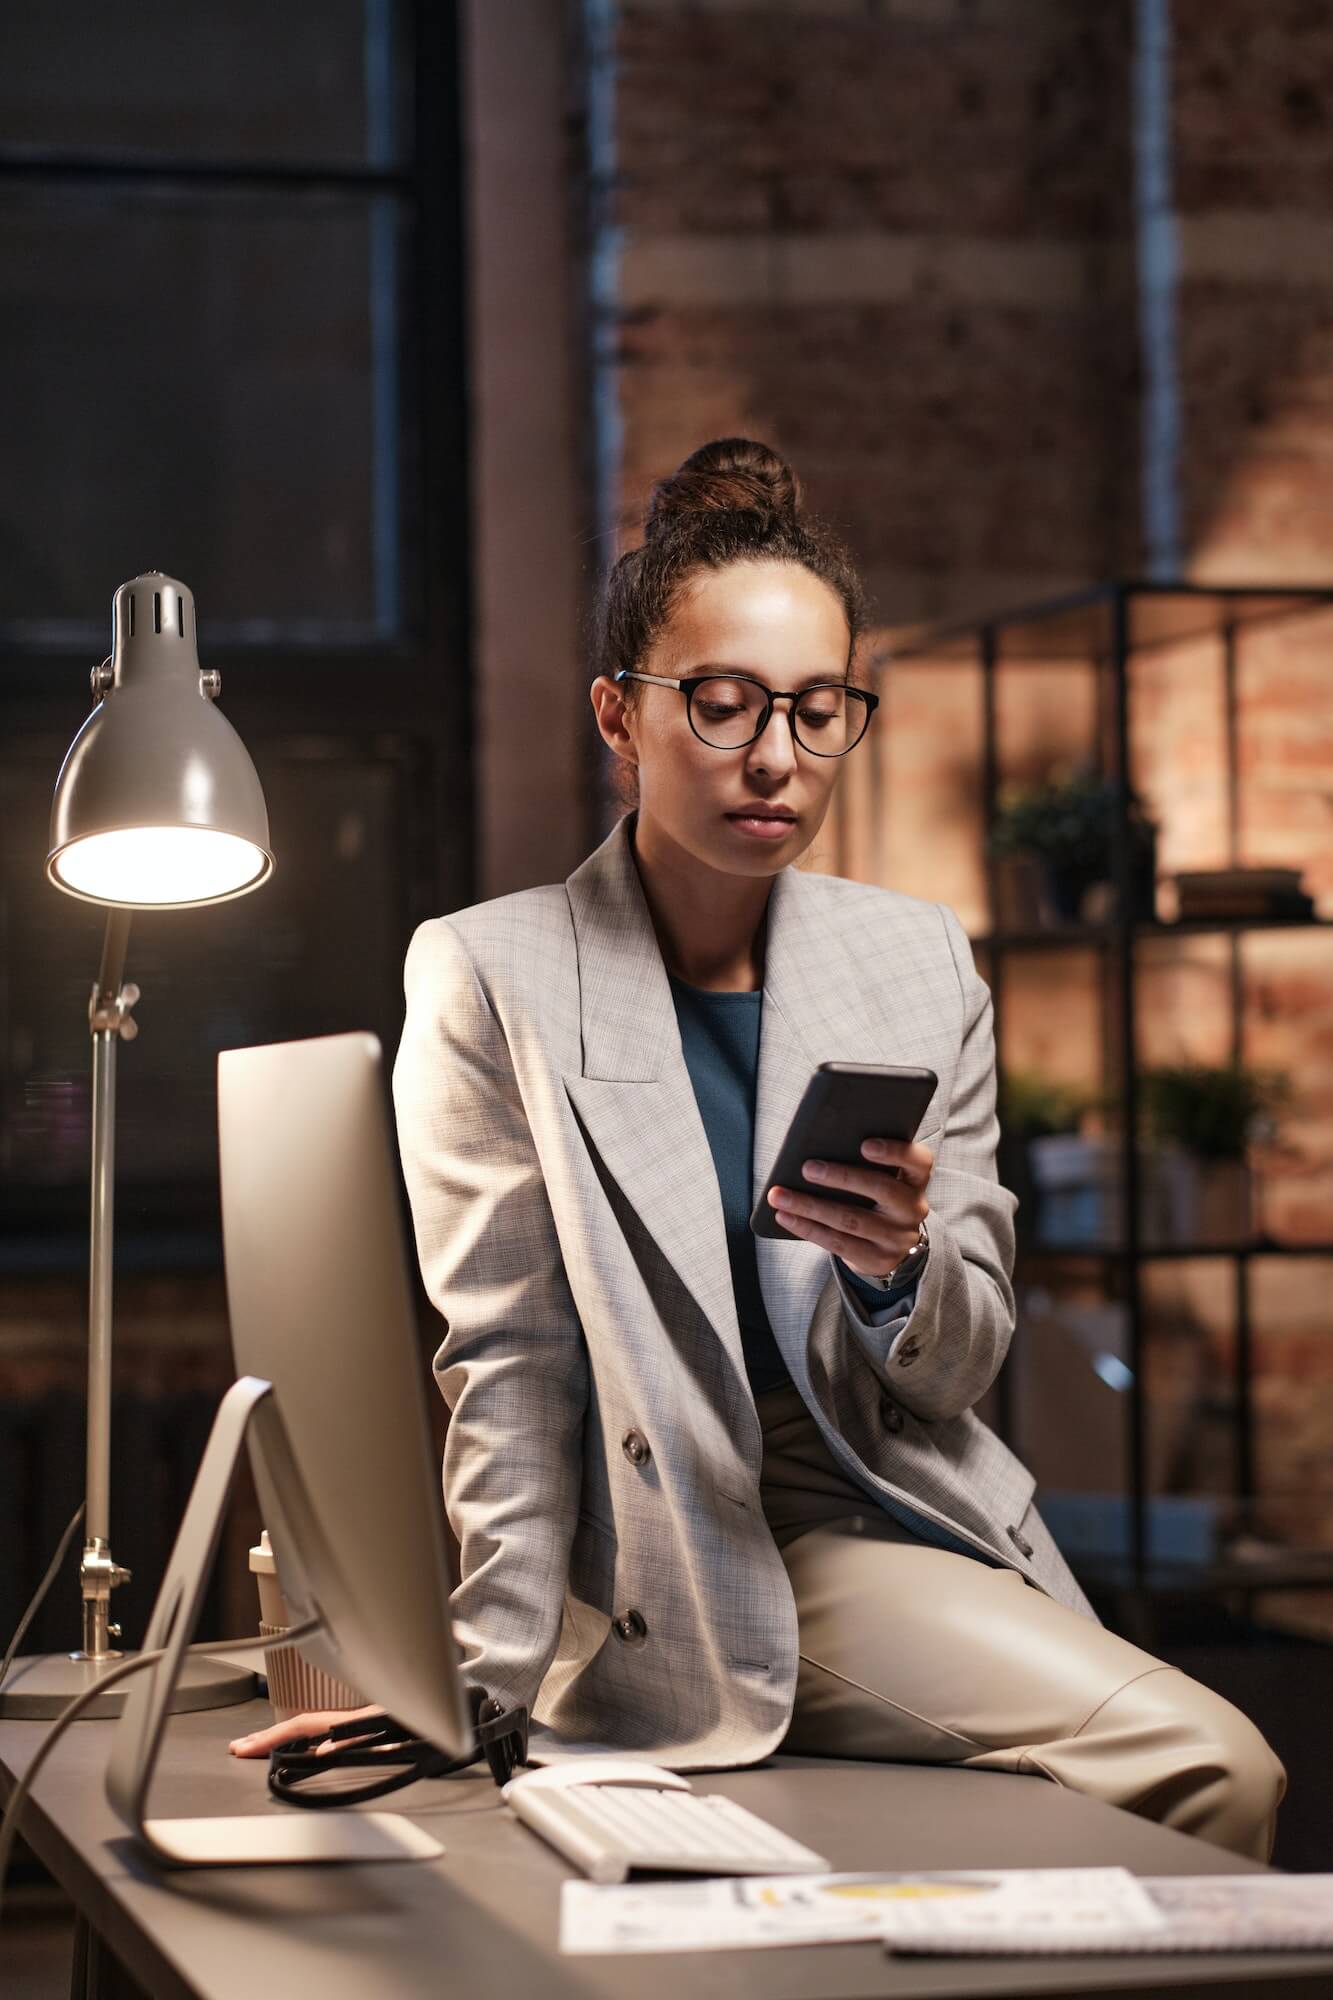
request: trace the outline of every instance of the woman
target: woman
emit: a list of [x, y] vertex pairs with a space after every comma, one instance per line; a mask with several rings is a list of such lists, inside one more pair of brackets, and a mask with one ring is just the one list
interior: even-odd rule
[[[621, 558], [609, 582], [593, 706], [601, 735], [637, 787], [630, 812], [566, 882], [498, 898], [422, 925], [410, 947], [394, 1099], [423, 1275], [447, 1326], [435, 1369], [451, 1413], [443, 1481], [462, 1560], [453, 1611], [468, 1680], [534, 1713], [533, 1752], [626, 1749], [681, 1769], [751, 1763], [778, 1749], [1034, 1772], [1264, 1860], [1286, 1778], [1262, 1737], [1233, 1706], [1100, 1626], [1036, 1513], [1033, 1478], [973, 1412], [1001, 1366], [1012, 1330], [1013, 1196], [997, 1184], [991, 1004], [956, 916], [944, 906], [792, 867], [812, 845], [874, 702], [851, 679], [862, 597], [844, 551], [802, 513], [792, 472], [761, 444], [727, 439], [701, 448], [653, 494], [642, 546]], [[806, 1164], [828, 1193], [776, 1189], [772, 1201], [789, 1239], [756, 1238], [747, 1217], [812, 1070], [825, 1058], [929, 1065], [940, 1084], [914, 1143], [868, 1142], [862, 1166]], [[234, 1746], [262, 1755], [282, 1729]]]

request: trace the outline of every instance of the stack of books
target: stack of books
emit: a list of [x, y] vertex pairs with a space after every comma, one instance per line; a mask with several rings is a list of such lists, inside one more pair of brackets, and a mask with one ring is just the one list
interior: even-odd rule
[[1314, 899], [1303, 889], [1301, 870], [1281, 867], [1230, 867], [1216, 870], [1180, 872], [1174, 877], [1178, 892], [1178, 921], [1240, 918], [1307, 920], [1314, 916]]

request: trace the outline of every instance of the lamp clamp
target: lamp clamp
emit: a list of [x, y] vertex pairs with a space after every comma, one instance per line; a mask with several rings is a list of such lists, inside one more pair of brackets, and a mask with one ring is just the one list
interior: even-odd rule
[[80, 1568], [80, 1576], [85, 1595], [107, 1597], [112, 1589], [130, 1580], [130, 1572], [114, 1560], [106, 1542], [95, 1538], [85, 1545]]
[[112, 1589], [130, 1580], [130, 1572], [115, 1561], [105, 1540], [94, 1537], [85, 1544], [80, 1569], [80, 1579], [83, 1608], [83, 1651], [71, 1657], [101, 1661], [117, 1656], [109, 1642], [121, 1636], [120, 1627], [109, 1620], [109, 1600]]
[[139, 1032], [138, 1023], [133, 1019], [132, 1010], [140, 997], [140, 988], [134, 982], [126, 982], [114, 995], [103, 990], [99, 982], [95, 982], [91, 990], [89, 1009], [90, 1030], [94, 1033], [105, 1032], [114, 1034], [127, 1041], [135, 1039]]

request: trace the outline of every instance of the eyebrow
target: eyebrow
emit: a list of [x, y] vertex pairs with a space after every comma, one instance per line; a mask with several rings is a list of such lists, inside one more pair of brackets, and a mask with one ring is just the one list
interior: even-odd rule
[[[752, 679], [766, 686], [757, 673], [751, 668], [704, 662], [691, 669], [693, 674], [714, 674]], [[817, 685], [835, 684], [847, 676], [826, 673], [813, 675], [797, 683], [797, 691], [802, 691]]]

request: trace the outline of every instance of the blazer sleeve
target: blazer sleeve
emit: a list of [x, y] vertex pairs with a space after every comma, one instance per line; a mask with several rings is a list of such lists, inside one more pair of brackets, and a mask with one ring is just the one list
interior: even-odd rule
[[532, 1703], [558, 1645], [571, 1541], [577, 1517], [589, 1372], [583, 1331], [568, 1285], [546, 1189], [507, 1042], [461, 937], [446, 919], [434, 919], [416, 930], [405, 963], [406, 1017], [392, 1082], [399, 1140], [423, 1280], [446, 1328], [433, 1368], [451, 1414], [442, 1465], [446, 1510], [460, 1547], [460, 1580], [450, 1604], [466, 1677], [506, 1703]]
[[939, 904], [947, 947], [962, 996], [962, 1039], [952, 1090], [927, 1191], [930, 1250], [913, 1292], [871, 1323], [865, 1306], [839, 1271], [838, 1282], [848, 1325], [896, 1401], [922, 1420], [954, 1418], [970, 1409], [988, 1390], [1006, 1356], [1014, 1325], [1013, 1265], [1015, 1196], [999, 1184], [996, 1162], [998, 1138], [993, 1012], [989, 988], [977, 973], [967, 935], [953, 911]]

